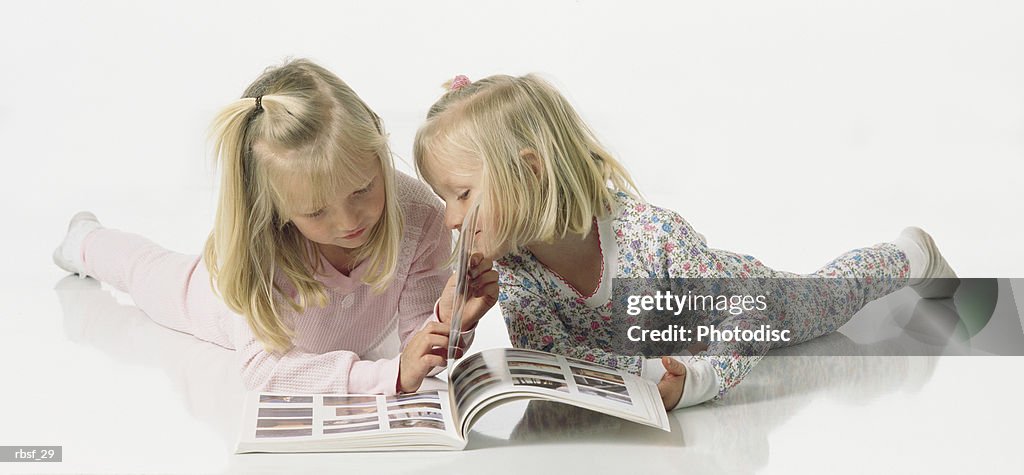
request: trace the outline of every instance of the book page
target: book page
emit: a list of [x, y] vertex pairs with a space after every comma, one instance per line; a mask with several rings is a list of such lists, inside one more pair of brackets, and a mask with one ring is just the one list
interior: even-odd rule
[[448, 394], [443, 391], [429, 391], [385, 397], [387, 425], [384, 429], [392, 431], [414, 428], [431, 429], [446, 432], [454, 432], [454, 424], [448, 408]]
[[244, 425], [238, 452], [302, 452], [364, 450], [401, 450], [403, 446], [437, 445], [460, 449], [464, 444], [452, 415], [447, 391], [434, 390], [393, 396], [373, 395], [291, 395], [264, 393], [252, 393], [247, 398]]
[[533, 350], [504, 348], [487, 350], [468, 357], [461, 361], [451, 374], [453, 400], [462, 423], [462, 430], [466, 431], [478, 414], [492, 404], [505, 399], [548, 399], [590, 409], [668, 430], [668, 420], [656, 386], [652, 383], [629, 373], [583, 361]]
[[450, 367], [454, 366], [455, 361], [459, 355], [458, 349], [462, 332], [462, 316], [465, 305], [469, 298], [468, 273], [474, 248], [477, 223], [478, 205], [473, 205], [467, 214], [462, 225], [458, 240], [456, 254], [458, 258], [455, 271], [457, 278], [456, 288], [454, 293], [447, 355]]

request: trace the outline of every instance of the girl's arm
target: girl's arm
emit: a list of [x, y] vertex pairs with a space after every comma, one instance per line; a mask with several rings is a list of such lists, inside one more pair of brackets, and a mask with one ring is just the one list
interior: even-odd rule
[[[514, 347], [535, 349], [589, 361], [638, 374], [656, 384], [660, 382], [666, 371], [660, 358], [646, 358], [642, 356], [623, 355], [575, 343], [576, 339], [557, 316], [556, 310], [550, 306], [547, 300], [521, 286], [513, 285], [502, 285], [498, 300]], [[724, 367], [737, 363], [732, 358], [701, 355], [693, 357], [674, 357], [686, 367], [685, 384], [682, 396], [676, 406], [665, 408], [669, 410], [695, 405], [720, 396], [725, 392], [716, 368], [720, 365]], [[725, 374], [736, 374], [730, 371]]]
[[[675, 282], [680, 279], [707, 279], [722, 278], [723, 263], [709, 252], [705, 237], [697, 232], [679, 214], [669, 210], [661, 210], [663, 214], [658, 218], [662, 225], [659, 229], [664, 234], [659, 242], [664, 257], [659, 264], [662, 272]], [[686, 366], [687, 371], [682, 398], [675, 408], [682, 408], [721, 398], [733, 387], [737, 385], [762, 356], [742, 356], [736, 353], [726, 355], [712, 354], [702, 351], [692, 356], [674, 357]], [[737, 262], [733, 264], [737, 272], [727, 278], [744, 278], [749, 276], [750, 266], [761, 266], [759, 261], [744, 262], [736, 255]], [[660, 361], [656, 359], [645, 363], [649, 370], [645, 374], [652, 378], [659, 378], [666, 372]], [[675, 289], [677, 294], [686, 294], [686, 289]], [[720, 325], [728, 327], [732, 321], [728, 319]], [[749, 350], [746, 354], [757, 354]]]
[[581, 343], [576, 334], [562, 322], [550, 299], [545, 298], [521, 285], [503, 282], [500, 288], [498, 301], [508, 329], [510, 338], [514, 347], [540, 350], [592, 362], [638, 374], [642, 371], [643, 357], [638, 355], [622, 355], [589, 346]]
[[[687, 368], [683, 385], [682, 395], [675, 407], [666, 407], [667, 410], [679, 409], [699, 404], [707, 401], [720, 399], [725, 394], [727, 390], [736, 385], [743, 377], [726, 377], [732, 375], [746, 374], [756, 361], [750, 361], [750, 357], [715, 356], [700, 353], [695, 356], [670, 356]], [[646, 358], [644, 364], [643, 377], [655, 383], [660, 383], [666, 373], [666, 369], [660, 358]]]
[[242, 381], [249, 390], [313, 394], [317, 393], [332, 394], [354, 393], [359, 394], [395, 394], [400, 357], [370, 361], [361, 360], [354, 352], [340, 350], [317, 354], [304, 351], [294, 347], [282, 354], [268, 353], [252, 333], [244, 319], [238, 317], [235, 326], [236, 354], [240, 360]]
[[[445, 265], [451, 254], [451, 233], [444, 226], [441, 206], [428, 207], [424, 203], [422, 218], [415, 220], [416, 216], [406, 216], [406, 226], [416, 225], [417, 229], [407, 229], [406, 237], [419, 237], [414, 251], [404, 285], [399, 295], [398, 314], [399, 335], [403, 349], [413, 336], [430, 322], [440, 322], [436, 309], [437, 301], [451, 273]], [[407, 211], [422, 209], [409, 207]]]

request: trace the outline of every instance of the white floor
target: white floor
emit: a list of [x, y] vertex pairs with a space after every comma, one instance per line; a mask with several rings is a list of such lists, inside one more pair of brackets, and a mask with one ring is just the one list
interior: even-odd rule
[[[669, 472], [800, 473], [838, 472], [999, 473], [1020, 471], [1022, 357], [779, 358], [764, 361], [723, 405], [674, 412], [673, 433], [666, 435], [583, 414], [560, 411], [549, 425], [545, 409], [511, 405], [481, 419], [468, 450], [458, 453], [271, 456], [232, 456], [240, 396], [230, 353], [150, 324], [126, 297], [66, 276], [49, 261], [69, 216], [79, 209], [93, 209], [107, 225], [140, 233], [176, 251], [198, 253], [212, 223], [216, 189], [205, 151], [205, 130], [217, 109], [238, 95], [263, 68], [288, 56], [312, 57], [338, 73], [385, 119], [401, 170], [410, 171], [412, 136], [443, 81], [454, 75], [542, 72], [567, 94], [603, 141], [633, 174], [649, 201], [678, 211], [716, 247], [751, 253], [774, 267], [808, 273], [844, 250], [893, 238], [903, 226], [917, 224], [930, 231], [961, 276], [1024, 278], [1024, 61], [1024, 8], [1015, 3], [897, 1], [867, 4], [789, 0], [774, 2], [663, 2], [517, 2], [517, 9], [487, 8], [451, 1], [398, 6], [373, 2], [310, 3], [209, 5], [204, 2], [49, 2], [8, 7], [0, 23], [0, 145], [3, 161], [0, 309], [0, 445], [63, 445], [60, 464], [0, 464], [0, 472], [294, 472], [344, 469], [353, 473], [466, 472], [519, 473], [531, 467], [560, 467], [567, 473]], [[496, 310], [485, 319], [475, 348], [508, 345]], [[892, 329], [885, 318], [857, 324]]]
[[[870, 470], [891, 473], [1003, 473], [1019, 466], [1019, 427], [1024, 421], [1024, 411], [1018, 403], [1022, 357], [981, 356], [798, 356], [815, 348], [806, 348], [766, 358], [723, 403], [673, 412], [671, 434], [564, 407], [513, 403], [490, 412], [474, 427], [467, 450], [459, 453], [231, 455], [240, 426], [241, 388], [232, 352], [157, 326], [123, 296], [90, 279], [54, 276], [49, 284], [33, 279], [20, 286], [18, 306], [0, 325], [6, 344], [0, 352], [1, 369], [7, 383], [0, 399], [5, 415], [0, 445], [63, 445], [63, 463], [0, 466], [0, 471], [37, 472], [177, 472], [286, 473], [326, 471], [340, 467], [383, 474], [487, 469], [489, 473], [522, 473], [522, 461], [549, 468], [561, 467], [572, 473], [616, 473], [637, 468], [674, 473], [821, 473], [863, 473]], [[891, 337], [905, 319], [912, 295], [904, 292], [872, 304], [844, 329], [852, 338], [837, 334], [814, 343], [817, 348], [867, 347], [866, 341]], [[508, 344], [496, 313], [483, 324], [475, 350]], [[1024, 281], [1017, 280], [1016, 296], [1024, 293]]]

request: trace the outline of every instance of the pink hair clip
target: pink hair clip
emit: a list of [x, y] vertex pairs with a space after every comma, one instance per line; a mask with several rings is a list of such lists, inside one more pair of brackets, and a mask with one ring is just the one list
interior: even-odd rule
[[464, 75], [456, 75], [452, 80], [449, 87], [449, 91], [456, 91], [470, 84], [470, 81], [468, 77]]

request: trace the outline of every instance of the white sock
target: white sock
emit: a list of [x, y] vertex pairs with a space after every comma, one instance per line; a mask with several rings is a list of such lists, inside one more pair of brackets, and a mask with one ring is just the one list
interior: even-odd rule
[[902, 231], [899, 237], [893, 242], [907, 257], [910, 267], [910, 276], [909, 286], [924, 298], [944, 298], [951, 297], [959, 284], [956, 274], [939, 251], [936, 244], [929, 234], [917, 227], [908, 227]]
[[915, 279], [923, 277], [929, 260], [923, 248], [916, 239], [911, 238], [905, 230], [893, 243], [905, 254], [909, 262], [910, 270], [910, 278]]
[[63, 241], [55, 250], [52, 256], [54, 263], [66, 271], [77, 274], [82, 278], [87, 277], [82, 254], [84, 241], [90, 233], [102, 227], [95, 215], [90, 212], [82, 211], [73, 216], [69, 223], [67, 233]]

